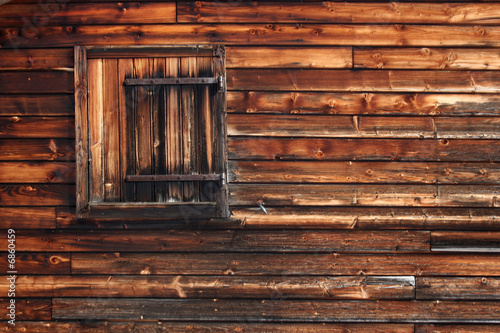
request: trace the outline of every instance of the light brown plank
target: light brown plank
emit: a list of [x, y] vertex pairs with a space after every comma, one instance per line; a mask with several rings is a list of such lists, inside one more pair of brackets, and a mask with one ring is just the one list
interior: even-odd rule
[[428, 324], [420, 324], [415, 326], [415, 333], [495, 333], [499, 331], [500, 325], [450, 325]]
[[75, 115], [74, 102], [74, 96], [67, 94], [52, 94], [50, 95], [0, 95], [0, 116], [71, 116]]
[[[0, 68], [3, 70], [26, 70], [30, 69], [39, 70], [53, 70], [72, 71], [74, 66], [73, 53], [73, 49], [69, 48], [64, 48], [62, 49], [37, 49], [15, 50], [7, 50], [5, 49], [0, 51]], [[4, 10], [7, 8], [4, 6], [0, 12], [0, 24], [4, 24]]]
[[301, 47], [226, 47], [226, 61], [227, 68], [324, 68], [328, 68], [332, 69], [337, 68], [350, 68], [353, 66], [352, 53], [351, 47], [324, 48], [320, 47], [313, 48]]
[[500, 299], [500, 279], [493, 277], [420, 277], [417, 278], [416, 293], [416, 298], [421, 299], [460, 300], [496, 300]]
[[[70, 255], [66, 253], [26, 253], [16, 252], [16, 257], [15, 270], [20, 274], [70, 274]], [[7, 252], [3, 252], [0, 256], [1, 260], [0, 264], [0, 268], [4, 272], [11, 271], [8, 261]], [[18, 235], [23, 232], [16, 229]]]
[[[437, 251], [473, 252], [500, 252], [500, 233], [492, 231], [481, 231], [483, 232], [475, 231], [432, 231], [432, 250]], [[496, 202], [497, 198], [494, 199]]]
[[0, 183], [75, 183], [75, 165], [71, 162], [0, 162]]
[[29, 207], [7, 207], [3, 208], [0, 208], [0, 228], [5, 229], [12, 228], [16, 230], [19, 229], [52, 229], [56, 227], [56, 211], [55, 207], [35, 207], [37, 208]]
[[0, 206], [45, 206], [68, 205], [75, 205], [75, 185], [61, 185], [51, 184], [49, 185], [0, 185]]
[[59, 71], [36, 72], [22, 71], [18, 71], [14, 72], [0, 72], [0, 94], [25, 93], [73, 93], [74, 89], [73, 72]]
[[10, 117], [0, 117], [0, 138], [74, 138], [75, 134], [75, 125], [73, 117], [27, 117], [14, 116]]
[[5, 161], [15, 161], [42, 160], [73, 161], [75, 158], [75, 148], [74, 140], [60, 139], [2, 139], [0, 142], [0, 160]]

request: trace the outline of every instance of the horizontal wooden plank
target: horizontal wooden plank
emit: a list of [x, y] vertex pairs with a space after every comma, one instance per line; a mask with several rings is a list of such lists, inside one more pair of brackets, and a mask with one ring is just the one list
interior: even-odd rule
[[319, 208], [305, 207], [266, 207], [267, 215], [258, 207], [232, 207], [233, 217], [243, 221], [245, 228], [310, 228], [365, 229], [439, 229], [462, 230], [466, 229], [483, 230], [496, 230], [500, 229], [498, 210], [494, 208], [428, 208], [410, 207], [400, 208], [378, 207], [323, 207]]
[[499, 51], [494, 49], [454, 49], [432, 48], [371, 48], [367, 49], [361, 48], [355, 48], [353, 52], [354, 64], [354, 68], [403, 69], [440, 69], [496, 70], [500, 69]]
[[0, 206], [45, 206], [68, 205], [75, 205], [75, 185], [45, 184], [40, 185], [36, 184], [31, 185], [0, 185]]
[[87, 213], [87, 217], [99, 219], [117, 219], [124, 218], [139, 219], [143, 218], [147, 219], [162, 218], [167, 217], [181, 219], [185, 221], [194, 218], [198, 219], [210, 216], [216, 216], [216, 207], [214, 202], [188, 202], [171, 204], [167, 203], [148, 204], [144, 203], [113, 203], [105, 203], [91, 204]]
[[500, 203], [497, 199], [500, 186], [462, 185], [344, 185], [322, 185], [316, 184], [312, 185], [278, 184], [231, 184], [230, 189], [230, 195], [229, 200], [231, 205], [240, 205], [257, 206], [260, 201], [270, 206], [406, 206], [429, 207], [439, 206], [448, 207], [499, 207]]
[[12, 228], [16, 230], [19, 229], [50, 229], [56, 227], [56, 211], [55, 207], [6, 207], [4, 208], [0, 208], [0, 215], [1, 219], [0, 224], [0, 229], [5, 229]]
[[[104, 251], [145, 252], [158, 251], [165, 252], [176, 251], [191, 252], [202, 251], [215, 252], [219, 251], [234, 252], [260, 252], [264, 251], [279, 252], [353, 251], [409, 251], [424, 252], [429, 250], [429, 241], [430, 235], [428, 231], [356, 231], [350, 230], [328, 231], [289, 231], [213, 230], [186, 231], [180, 230], [165, 230], [160, 234], [154, 230], [94, 230], [84, 231], [56, 230], [34, 232], [26, 231], [16, 237], [16, 251], [65, 251], [77, 252]], [[8, 239], [0, 240], [0, 248], [7, 248]]]
[[464, 140], [402, 139], [398, 140], [386, 139], [344, 139], [322, 138], [258, 138], [232, 137], [228, 139], [229, 159], [270, 160], [322, 160], [393, 161], [439, 161], [480, 162], [500, 161], [499, 151], [500, 141], [496, 140]]
[[34, 30], [40, 27], [58, 25], [107, 24], [111, 22], [115, 24], [140, 24], [146, 21], [152, 23], [175, 23], [176, 19], [176, 8], [175, 3], [149, 2], [137, 2], [133, 3], [127, 2], [122, 3], [104, 2], [98, 2], [91, 7], [88, 6], [84, 3], [78, 3], [66, 2], [63, 4], [55, 2], [49, 5], [9, 3], [3, 6], [0, 12], [1, 27], [27, 26]]
[[413, 70], [339, 70], [318, 69], [312, 70], [289, 69], [227, 69], [227, 84], [229, 90], [293, 91], [341, 91], [346, 92], [353, 91], [376, 92], [437, 92], [496, 93], [500, 92], [500, 72], [492, 71], [447, 71]]
[[27, 117], [14, 116], [10, 117], [0, 117], [0, 138], [74, 138], [75, 134], [75, 129], [74, 117]]
[[73, 162], [0, 162], [0, 183], [75, 183], [75, 166]]
[[[1, 70], [27, 70], [31, 69], [38, 70], [56, 70], [71, 71], [74, 65], [73, 54], [73, 48], [64, 48], [62, 49], [35, 49], [13, 50], [4, 49], [0, 51], [0, 66]], [[0, 12], [1, 22], [0, 24], [4, 24], [5, 13], [4, 10], [8, 7], [4, 6]]]
[[218, 43], [228, 45], [279, 45], [366, 46], [461, 47], [494, 47], [500, 45], [500, 41], [496, 38], [500, 33], [500, 26], [466, 26], [375, 24], [351, 24], [347, 25], [331, 24], [268, 24], [250, 23], [248, 24], [212, 24], [208, 25], [192, 24], [160, 25], [156, 24], [146, 25], [84, 25], [76, 28], [64, 26], [50, 27], [37, 27], [35, 39], [31, 31], [23, 31], [23, 27], [13, 28], [0, 28], [0, 45], [4, 48], [25, 48], [66, 47], [76, 45], [138, 45], [211, 44]]
[[422, 299], [459, 300], [500, 300], [500, 279], [492, 277], [417, 277], [416, 292], [416, 299]]
[[256, 114], [228, 114], [228, 135], [239, 136], [263, 136], [286, 137], [336, 137], [361, 138], [365, 137], [382, 138], [452, 138], [456, 139], [479, 138], [486, 138], [495, 139], [500, 138], [500, 117], [479, 117], [475, 118], [455, 117], [417, 117], [351, 116], [329, 115], [278, 115]]
[[114, 298], [54, 298], [52, 305], [52, 315], [54, 319], [105, 319], [188, 320], [192, 321], [201, 320], [212, 320], [216, 321], [237, 320], [268, 322], [284, 321], [293, 322], [299, 321], [322, 322], [348, 321], [352, 322], [381, 321], [408, 323], [425, 321], [438, 322], [468, 322], [499, 323], [500, 302], [483, 302], [417, 301], [410, 302], [400, 301], [331, 301], [321, 300], [315, 301], [293, 300], [194, 300], [158, 299], [144, 298], [140, 299], [126, 298], [118, 299]]
[[236, 3], [197, 1], [199, 2], [179, 2], [178, 7], [178, 22], [223, 23], [241, 22], [250, 19], [256, 22], [320, 22], [343, 23], [407, 23], [430, 24], [496, 24], [500, 23], [498, 12], [500, 8], [497, 4], [470, 3], [466, 4], [390, 3], [366, 3], [310, 2], [297, 2], [289, 3], [285, 6], [278, 2], [240, 2]]
[[17, 72], [0, 72], [0, 94], [25, 93], [71, 93], [74, 91], [73, 72], [61, 71], [34, 72], [25, 71], [21, 71]]
[[[19, 275], [16, 280], [16, 297], [153, 297], [176, 298], [265, 298], [324, 299], [414, 299], [414, 277], [322, 277], [293, 277], [279, 276], [263, 277], [249, 276], [245, 277], [231, 276], [125, 276], [100, 275], [94, 276], [85, 275], [57, 276], [35, 276]], [[0, 281], [0, 293], [7, 295], [11, 284], [4, 275]]]
[[[18, 320], [51, 320], [52, 318], [51, 314], [52, 306], [51, 299], [46, 298], [42, 298], [24, 299], [15, 297], [17, 298], [5, 298], [0, 299], [1, 314], [3, 319], [7, 321], [13, 319], [15, 319], [14, 323]], [[15, 306], [14, 313], [15, 314], [14, 318], [7, 316], [13, 311], [7, 308], [12, 305], [10, 304], [12, 299], [15, 301], [14, 306]]]
[[495, 163], [460, 163], [438, 162], [342, 162], [308, 161], [228, 161], [228, 178], [230, 182], [243, 183], [253, 182], [266, 183], [415, 183], [438, 184], [500, 184], [500, 165]]
[[420, 324], [415, 326], [415, 333], [495, 333], [499, 331], [500, 325], [455, 325], [433, 324]]
[[393, 276], [402, 275], [431, 276], [435, 275], [446, 276], [500, 276], [500, 257], [496, 254], [451, 254], [447, 253], [391, 254], [379, 254], [305, 253], [171, 253], [77, 253], [72, 253], [71, 262], [71, 274], [110, 274], [114, 275], [131, 274], [166, 275], [254, 275], [262, 276], [269, 275], [305, 276], [322, 275], [336, 276], [343, 275], [376, 275]]
[[500, 232], [486, 231], [432, 231], [432, 251], [474, 252], [500, 252]]
[[496, 95], [474, 94], [442, 94], [416, 93], [412, 94], [368, 93], [336, 93], [314, 92], [272, 92], [252, 91], [244, 92], [230, 91], [227, 95], [227, 107], [229, 113], [264, 113], [307, 114], [386, 115], [428, 115], [461, 116], [476, 115], [474, 116], [500, 115], [500, 97]]
[[[16, 252], [15, 265], [15, 270], [20, 274], [70, 274], [70, 254], [66, 253], [26, 253]], [[0, 269], [4, 272], [11, 271], [8, 261], [8, 252], [4, 252], [0, 254], [1, 261], [0, 262]], [[17, 235], [23, 232], [18, 230]]]
[[332, 69], [337, 68], [350, 68], [353, 66], [352, 53], [352, 48], [348, 47], [338, 47], [334, 48], [330, 47], [259, 47], [228, 47], [226, 50], [226, 68], [328, 68]]
[[74, 140], [62, 139], [0, 139], [0, 161], [34, 161], [38, 160], [43, 161], [75, 161], [75, 149]]
[[67, 116], [74, 115], [74, 96], [69, 94], [55, 94], [51, 95], [0, 95], [0, 116]]

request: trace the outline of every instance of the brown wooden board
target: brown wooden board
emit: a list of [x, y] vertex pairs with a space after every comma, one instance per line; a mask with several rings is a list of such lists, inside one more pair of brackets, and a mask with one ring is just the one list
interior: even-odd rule
[[75, 185], [63, 185], [57, 184], [43, 185], [34, 184], [32, 185], [0, 185], [0, 206], [44, 206], [67, 205], [75, 205]]
[[[1, 70], [53, 70], [72, 71], [74, 63], [73, 56], [73, 49], [69, 48], [62, 49], [36, 49], [14, 50], [0, 50], [0, 66]], [[3, 6], [0, 12], [0, 24], [4, 24], [6, 20], [4, 11], [7, 6]]]
[[74, 140], [60, 139], [2, 139], [0, 142], [0, 160], [5, 161], [11, 161], [46, 160], [69, 161], [74, 161], [75, 157], [75, 149]]
[[416, 281], [416, 299], [426, 299], [430, 300], [434, 299], [447, 300], [496, 300], [500, 299], [500, 281], [498, 278], [490, 277], [451, 277], [419, 277]]
[[470, 231], [462, 232], [464, 231], [432, 231], [432, 251], [475, 252], [500, 252], [500, 233], [492, 231], [484, 231], [480, 232]]
[[[20, 274], [26, 275], [27, 274], [33, 275], [48, 274], [70, 274], [70, 254], [66, 253], [26, 253], [16, 252], [15, 270]], [[11, 269], [7, 260], [9, 253], [5, 252], [1, 254], [0, 269], [4, 272], [10, 271]], [[18, 234], [23, 232], [19, 230], [17, 234]]]
[[25, 117], [13, 116], [11, 117], [0, 117], [0, 138], [73, 138], [75, 134], [74, 130], [75, 126], [73, 117]]
[[4, 320], [8, 320], [13, 319], [7, 315], [11, 313], [7, 307], [11, 306], [11, 300], [14, 299], [15, 303], [15, 320], [52, 320], [52, 305], [51, 300], [47, 298], [45, 299], [41, 298], [35, 299], [25, 299], [15, 297], [17, 298], [4, 298], [0, 299], [0, 307], [1, 309], [0, 314]]
[[6, 94], [19, 93], [23, 94], [30, 93], [71, 93], [74, 91], [73, 72], [59, 71], [35, 71], [31, 72], [27, 71], [20, 71], [14, 72], [0, 72], [0, 94]]
[[495, 333], [499, 331], [500, 325], [462, 325], [426, 324], [420, 324], [415, 326], [415, 333]]
[[56, 211], [55, 207], [7, 207], [3, 208], [0, 208], [0, 217], [1, 215], [0, 229], [6, 229], [10, 228], [17, 229], [52, 229], [56, 227]]
[[0, 162], [0, 183], [75, 183], [75, 165], [71, 162]]
[[3, 116], [74, 116], [74, 96], [69, 94], [51, 94], [49, 95], [0, 95], [0, 115]]

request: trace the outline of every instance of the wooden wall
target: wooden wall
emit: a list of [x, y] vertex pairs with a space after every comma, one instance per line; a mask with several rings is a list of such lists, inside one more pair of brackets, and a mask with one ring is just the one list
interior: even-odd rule
[[[500, 213], [500, 3], [494, 1], [446, 3], [438, 0], [418, 2], [246, 2], [242, 1], [186, 2], [135, 2], [28, 0], [15, 0], [0, 7], [0, 272], [0, 330], [8, 332], [250, 332], [498, 332], [500, 328]], [[168, 220], [75, 220], [75, 205], [73, 45], [116, 45], [225, 44], [227, 61], [230, 203], [234, 219], [222, 221]], [[16, 231], [16, 327], [7, 323], [7, 231], [10, 227]]]

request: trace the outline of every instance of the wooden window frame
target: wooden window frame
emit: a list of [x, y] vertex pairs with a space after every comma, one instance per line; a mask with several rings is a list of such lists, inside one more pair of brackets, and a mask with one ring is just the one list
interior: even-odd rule
[[[75, 106], [76, 176], [76, 218], [124, 219], [150, 218], [173, 219], [226, 218], [230, 216], [228, 204], [227, 177], [227, 117], [226, 94], [225, 52], [223, 46], [113, 46], [100, 47], [86, 46], [75, 46], [74, 50], [75, 72]], [[212, 57], [220, 59], [214, 62], [218, 88], [213, 109], [216, 114], [218, 133], [217, 142], [218, 146], [217, 165], [218, 170], [217, 175], [208, 175], [209, 180], [215, 179], [220, 181], [220, 188], [215, 202], [90, 202], [89, 197], [90, 131], [88, 101], [88, 71], [87, 60], [93, 57], [110, 58], [130, 57], [134, 55], [141, 55], [148, 52], [148, 57], [169, 57], [197, 56], [201, 53], [212, 52]], [[207, 175], [190, 177], [186, 174], [185, 180], [206, 180]], [[167, 175], [164, 179], [175, 178]], [[144, 181], [139, 178], [133, 181]]]

